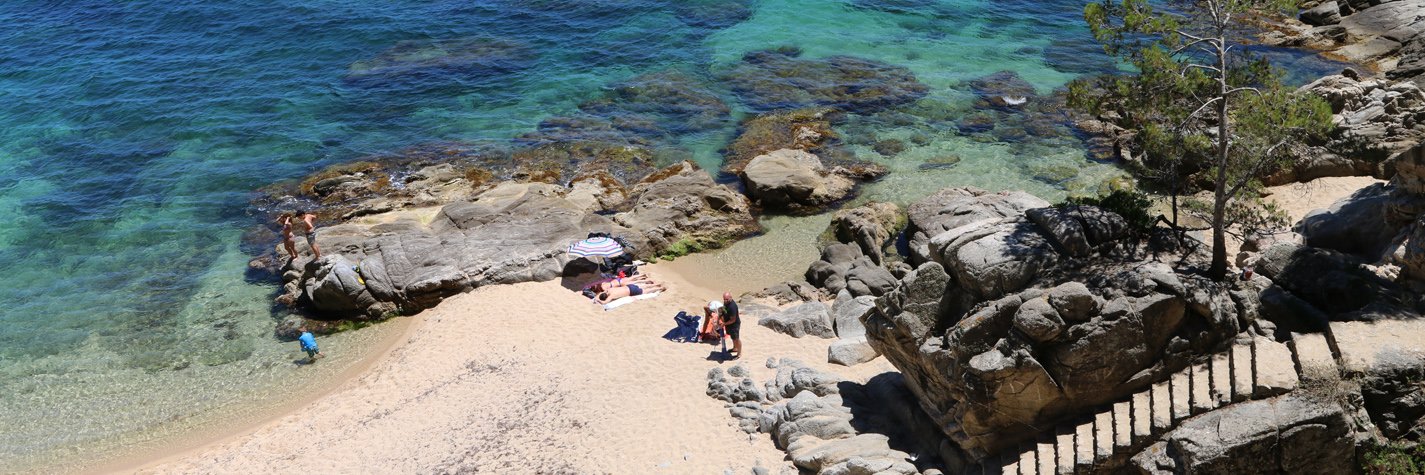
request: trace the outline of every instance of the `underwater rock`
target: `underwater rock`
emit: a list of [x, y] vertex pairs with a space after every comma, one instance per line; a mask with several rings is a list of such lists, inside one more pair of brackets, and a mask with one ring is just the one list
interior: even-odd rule
[[918, 169], [923, 170], [938, 170], [951, 168], [958, 164], [962, 159], [956, 155], [945, 155], [943, 156], [938, 156], [927, 160], [919, 165], [918, 164]]
[[526, 45], [509, 40], [485, 37], [469, 37], [463, 38], [401, 41], [370, 59], [355, 62], [350, 65], [344, 79], [349, 84], [368, 87], [449, 79], [478, 78], [526, 69], [535, 63], [535, 51]]
[[722, 99], [702, 82], [687, 74], [675, 70], [641, 75], [614, 85], [600, 98], [580, 104], [581, 111], [608, 119], [618, 129], [618, 120], [623, 117], [633, 116], [647, 122], [652, 122], [655, 129], [663, 133], [686, 133], [713, 129], [725, 125], [730, 116], [731, 109]]
[[1045, 47], [1042, 54], [1045, 64], [1056, 70], [1061, 72], [1079, 75], [1111, 74], [1118, 71], [1112, 59], [1103, 50], [1102, 46], [1095, 42], [1067, 41], [1055, 41]]
[[899, 154], [905, 151], [907, 147], [905, 143], [899, 140], [891, 139], [877, 141], [872, 148], [878, 153], [887, 157]]
[[1023, 79], [1016, 73], [1012, 71], [1002, 71], [969, 81], [966, 85], [980, 98], [976, 104], [976, 108], [985, 109], [1013, 110], [1021, 107], [1038, 96], [1034, 86]]
[[753, 15], [755, 2], [748, 0], [679, 0], [672, 5], [672, 12], [677, 19], [687, 25], [697, 27], [711, 29], [722, 29], [730, 27], [747, 20]]
[[819, 59], [799, 59], [795, 54], [779, 51], [756, 51], [744, 54], [743, 61], [721, 75], [741, 100], [754, 109], [763, 111], [821, 106], [859, 113], [870, 113], [896, 105], [914, 102], [927, 94], [928, 87], [918, 82], [915, 76], [906, 68], [872, 60], [848, 56], [835, 56]]

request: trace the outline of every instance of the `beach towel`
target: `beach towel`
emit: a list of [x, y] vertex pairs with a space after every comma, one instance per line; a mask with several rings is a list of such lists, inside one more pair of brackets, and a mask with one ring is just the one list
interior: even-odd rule
[[650, 299], [658, 296], [661, 292], [646, 293], [638, 296], [620, 298], [603, 305], [605, 311], [611, 310], [635, 301], [638, 300]]
[[669, 330], [662, 338], [676, 342], [688, 342], [695, 343], [699, 341], [698, 336], [699, 323], [701, 318], [697, 316], [688, 314], [684, 311], [681, 311], [673, 318], [676, 324], [675, 328]]

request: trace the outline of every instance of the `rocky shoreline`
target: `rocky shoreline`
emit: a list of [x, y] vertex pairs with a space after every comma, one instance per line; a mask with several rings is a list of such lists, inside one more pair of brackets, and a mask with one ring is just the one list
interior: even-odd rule
[[[793, 360], [767, 361], [777, 376], [760, 386], [740, 367], [708, 373], [708, 395], [723, 401], [744, 432], [770, 434], [798, 468], [813, 473], [1093, 473], [1171, 473], [1255, 470], [1315, 473], [1354, 471], [1369, 447], [1425, 442], [1425, 387], [1414, 377], [1425, 365], [1420, 345], [1385, 356], [1371, 354], [1370, 333], [1382, 321], [1425, 336], [1425, 136], [1425, 23], [1419, 3], [1330, 1], [1310, 6], [1273, 36], [1275, 44], [1321, 48], [1383, 72], [1376, 78], [1349, 70], [1302, 87], [1330, 101], [1338, 130], [1327, 143], [1302, 144], [1298, 165], [1266, 180], [1271, 184], [1362, 174], [1387, 179], [1304, 219], [1292, 231], [1250, 241], [1237, 258], [1241, 278], [1219, 283], [1201, 277], [1205, 246], [1192, 236], [1136, 227], [1109, 208], [1049, 203], [1028, 194], [950, 187], [903, 208], [878, 202], [837, 212], [819, 260], [798, 280], [742, 296], [744, 315], [781, 334], [832, 339], [827, 360], [847, 367], [884, 356], [901, 374], [858, 387]], [[254, 259], [252, 269], [282, 276], [281, 302], [330, 318], [372, 320], [429, 309], [448, 297], [486, 285], [553, 280], [568, 272], [564, 247], [593, 231], [621, 235], [644, 260], [715, 248], [757, 233], [761, 213], [810, 214], [837, 206], [887, 171], [847, 152], [833, 126], [846, 112], [871, 112], [921, 98], [926, 90], [903, 68], [852, 58], [800, 59], [794, 50], [749, 53], [733, 80], [733, 93], [759, 110], [725, 149], [720, 179], [687, 160], [671, 161], [662, 144], [639, 133], [729, 120], [727, 105], [676, 75], [643, 76], [517, 140], [513, 151], [455, 144], [416, 149], [396, 159], [334, 167], [290, 187], [268, 190], [259, 207], [275, 209], [316, 202], [330, 221], [317, 236], [328, 256], [316, 261], [270, 254]], [[1078, 123], [1096, 148], [1132, 163], [1131, 134], [1101, 116]], [[986, 92], [979, 116], [1018, 110], [1026, 94]], [[806, 86], [787, 91], [768, 77], [800, 76]], [[852, 423], [856, 414], [878, 414], [879, 424]], [[1223, 419], [1237, 425], [1234, 434], [1212, 433]], [[277, 329], [284, 335], [302, 321], [294, 318]], [[984, 84], [1015, 84], [1003, 77]]]

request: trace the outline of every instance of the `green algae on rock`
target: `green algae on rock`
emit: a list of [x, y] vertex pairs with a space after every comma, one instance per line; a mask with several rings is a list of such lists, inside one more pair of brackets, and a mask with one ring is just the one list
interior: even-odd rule
[[820, 59], [800, 59], [797, 51], [766, 50], [747, 53], [740, 62], [721, 75], [742, 101], [755, 110], [763, 111], [820, 106], [824, 106], [857, 113], [867, 113], [897, 105], [913, 102], [927, 95], [929, 88], [918, 81], [910, 69], [878, 61], [850, 56], [832, 56]]

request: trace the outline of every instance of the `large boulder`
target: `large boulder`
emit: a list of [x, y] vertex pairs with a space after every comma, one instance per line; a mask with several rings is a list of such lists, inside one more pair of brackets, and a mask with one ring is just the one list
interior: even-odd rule
[[761, 318], [757, 323], [772, 330], [797, 338], [810, 335], [822, 338], [837, 338], [829, 309], [823, 302], [808, 302], [790, 308], [779, 313]]
[[854, 244], [844, 243], [834, 243], [823, 248], [821, 258], [810, 266], [804, 275], [810, 284], [824, 289], [833, 294], [846, 290], [853, 296], [881, 296], [895, 286], [896, 280], [892, 273], [861, 253], [861, 249]]
[[814, 208], [847, 198], [853, 190], [855, 184], [849, 177], [829, 172], [816, 155], [801, 150], [783, 149], [756, 157], [743, 168], [742, 177], [747, 187], [748, 195], [755, 199], [765, 207], [779, 209]]
[[[1275, 287], [1306, 303], [1315, 311], [1304, 312], [1301, 308], [1266, 306], [1263, 316], [1276, 321], [1278, 325], [1295, 326], [1298, 319], [1306, 315], [1321, 315], [1337, 321], [1370, 320], [1418, 315], [1420, 296], [1381, 276], [1364, 267], [1365, 261], [1354, 256], [1327, 249], [1308, 247], [1285, 243], [1268, 248], [1258, 263], [1257, 271], [1271, 279]], [[1315, 322], [1318, 326], [1326, 322]]]
[[635, 232], [649, 244], [648, 253], [655, 253], [681, 242], [693, 242], [704, 248], [716, 248], [759, 231], [760, 227], [751, 212], [751, 204], [745, 196], [726, 185], [717, 184], [707, 172], [691, 162], [684, 161], [655, 172], [633, 186], [627, 203], [632, 203], [628, 210], [613, 216], [614, 222]]
[[873, 347], [869, 344], [864, 336], [850, 338], [842, 338], [831, 344], [828, 348], [828, 362], [845, 366], [852, 366], [870, 361], [879, 355]]
[[305, 295], [318, 311], [336, 313], [362, 313], [377, 302], [350, 261], [341, 255], [329, 255], [310, 264], [309, 267], [315, 267], [310, 278], [305, 281]]
[[1374, 184], [1355, 191], [1352, 195], [1336, 202], [1326, 209], [1319, 209], [1308, 213], [1296, 226], [1294, 230], [1304, 236], [1306, 245], [1331, 249], [1360, 256], [1373, 261], [1377, 260], [1393, 238], [1398, 234], [1399, 228], [1391, 226], [1387, 219], [1388, 205], [1394, 201], [1391, 191], [1385, 184]]
[[892, 238], [898, 234], [902, 215], [899, 207], [893, 203], [881, 202], [872, 202], [858, 207], [837, 211], [833, 217], [831, 226], [832, 234], [837, 241], [844, 243], [854, 243], [859, 246], [864, 254], [877, 264], [883, 264], [885, 260], [883, 249]]
[[1353, 473], [1357, 469], [1354, 438], [1350, 419], [1339, 404], [1298, 394], [1233, 405], [1190, 419], [1131, 459], [1131, 464], [1139, 473], [1156, 474], [1189, 473], [1267, 473], [1326, 474]]
[[994, 193], [974, 188], [946, 188], [910, 205], [907, 210], [909, 223], [906, 232], [908, 237], [911, 262], [917, 265], [934, 259], [929, 247], [930, 239], [946, 231], [982, 220], [1020, 215], [1027, 209], [1049, 207], [1048, 202], [1023, 192]]

